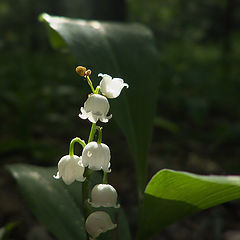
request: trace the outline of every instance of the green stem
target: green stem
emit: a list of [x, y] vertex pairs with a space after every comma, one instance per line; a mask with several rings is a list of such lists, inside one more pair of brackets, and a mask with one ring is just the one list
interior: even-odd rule
[[102, 140], [102, 127], [97, 126], [96, 129], [97, 131], [98, 129], [98, 138], [97, 143], [100, 144], [101, 144]]
[[93, 86], [92, 82], [89, 77], [90, 76], [85, 77], [87, 78], [87, 81], [93, 93], [95, 94], [96, 92]]
[[96, 123], [92, 123], [92, 125], [89, 136], [88, 143], [92, 141], [93, 141], [96, 130]]
[[[86, 179], [83, 183], [82, 186], [82, 197], [83, 207], [85, 219], [87, 218], [87, 217], [91, 212], [91, 207], [89, 205], [88, 201], [89, 195], [90, 181], [90, 176], [92, 173], [91, 169], [85, 168], [84, 177], [85, 175]], [[89, 144], [92, 140], [93, 141], [96, 130], [96, 123], [93, 123], [90, 132], [88, 142]]]
[[100, 90], [100, 86], [97, 86], [95, 90], [95, 93], [98, 94], [99, 94]]
[[74, 144], [77, 143], [81, 144], [83, 148], [86, 146], [85, 142], [78, 137], [77, 137], [73, 139], [72, 139], [70, 143], [69, 150], [69, 155], [72, 156], [74, 155]]
[[108, 184], [108, 174], [105, 170], [104, 172], [103, 177], [103, 184]]

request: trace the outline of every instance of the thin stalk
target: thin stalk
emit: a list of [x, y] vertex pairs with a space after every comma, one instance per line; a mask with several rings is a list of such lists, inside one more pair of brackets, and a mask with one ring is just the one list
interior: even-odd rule
[[102, 140], [102, 127], [97, 126], [96, 129], [97, 131], [98, 129], [98, 138], [97, 143], [100, 144], [101, 144]]
[[103, 184], [108, 184], [108, 174], [105, 170], [104, 172], [103, 177]]
[[93, 93], [95, 94], [96, 92], [93, 86], [92, 82], [89, 77], [90, 76], [86, 76], [88, 84], [90, 87]]
[[89, 136], [88, 143], [92, 141], [93, 141], [96, 130], [96, 123], [92, 123], [92, 125]]
[[[89, 193], [90, 183], [89, 179], [92, 172], [90, 169], [86, 168], [85, 169], [84, 175], [86, 178], [87, 179], [83, 182], [82, 187], [82, 199], [84, 212], [85, 220], [90, 213], [91, 213], [91, 207], [89, 205], [88, 201]], [[90, 132], [88, 142], [89, 144], [92, 140], [93, 141], [96, 130], [96, 123], [93, 123]]]
[[69, 155], [72, 156], [74, 155], [74, 144], [76, 143], [80, 143], [78, 144], [82, 145], [83, 149], [86, 145], [85, 142], [78, 137], [77, 137], [73, 139], [72, 139], [70, 143], [69, 150]]

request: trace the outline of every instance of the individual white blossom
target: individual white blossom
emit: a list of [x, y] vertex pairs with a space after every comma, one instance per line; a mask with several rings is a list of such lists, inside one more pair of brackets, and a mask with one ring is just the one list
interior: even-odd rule
[[101, 169], [107, 172], [110, 172], [110, 157], [111, 159], [110, 151], [109, 147], [105, 144], [104, 143], [98, 144], [98, 143], [94, 141], [89, 143], [84, 147], [82, 154], [81, 160], [84, 167], [87, 167], [93, 170], [101, 170]]
[[110, 76], [106, 74], [99, 73], [98, 76], [101, 77], [102, 77], [102, 79], [100, 83], [100, 89], [103, 95], [107, 97], [108, 98], [115, 98], [119, 96], [123, 87], [127, 87], [128, 89], [129, 85], [126, 83], [124, 83], [123, 79], [119, 78], [113, 78]]
[[117, 224], [113, 224], [109, 214], [103, 211], [98, 211], [91, 213], [86, 220], [85, 227], [87, 231], [91, 236], [92, 238], [89, 239], [94, 239], [98, 237], [100, 234], [112, 229], [116, 228]]
[[81, 161], [81, 158], [75, 155], [71, 156], [69, 155], [65, 155], [67, 156], [62, 157], [58, 163], [58, 171], [55, 177], [54, 175], [55, 180], [56, 179], [60, 179], [62, 176], [63, 181], [68, 185], [72, 183], [76, 180], [77, 181], [83, 182], [85, 179], [85, 177], [83, 177], [85, 167], [84, 169], [84, 167]]
[[112, 116], [112, 115], [107, 116], [110, 106], [108, 101], [106, 97], [99, 94], [92, 94], [88, 96], [88, 98], [84, 104], [84, 107], [81, 107], [81, 112], [79, 115], [80, 118], [85, 119], [89, 119], [92, 123], [96, 123], [99, 119], [102, 122], [106, 123]]
[[109, 184], [99, 184], [95, 185], [91, 192], [91, 202], [89, 199], [89, 203], [93, 206], [92, 207], [98, 208], [96, 207], [110, 207], [119, 208], [120, 206], [121, 205], [117, 204], [117, 198], [118, 196], [116, 191], [114, 187]]

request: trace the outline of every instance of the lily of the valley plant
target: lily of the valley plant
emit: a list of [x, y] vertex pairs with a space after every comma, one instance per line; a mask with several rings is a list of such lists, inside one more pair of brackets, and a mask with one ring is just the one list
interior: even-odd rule
[[[95, 239], [102, 233], [116, 228], [117, 223], [113, 223], [112, 219], [106, 211], [98, 210], [99, 207], [106, 208], [117, 208], [120, 206], [117, 201], [117, 192], [114, 187], [108, 184], [107, 174], [111, 172], [110, 163], [111, 156], [109, 147], [106, 144], [102, 143], [102, 128], [96, 124], [100, 121], [106, 123], [110, 120], [112, 116], [109, 112], [110, 108], [108, 98], [115, 98], [119, 96], [123, 88], [129, 86], [120, 78], [113, 78], [106, 74], [101, 74], [97, 75], [102, 78], [99, 85], [95, 89], [90, 78], [91, 71], [83, 67], [80, 66], [75, 69], [78, 74], [86, 79], [92, 91], [85, 102], [83, 107], [81, 107], [79, 117], [83, 119], [88, 119], [92, 124], [91, 130], [89, 136], [88, 142], [86, 145], [85, 141], [78, 137], [75, 137], [70, 143], [69, 154], [61, 158], [58, 164], [58, 171], [54, 178], [59, 180], [61, 177], [65, 184], [69, 185], [76, 181], [83, 182], [82, 192], [85, 218], [86, 219], [85, 228], [89, 235], [89, 239]], [[90, 176], [93, 171], [103, 171], [103, 175], [102, 184], [98, 184], [93, 187], [90, 197], [88, 194]], [[81, 157], [74, 154], [74, 143], [79, 143], [83, 148]], [[98, 133], [97, 141], [94, 141], [94, 137], [97, 131]]]

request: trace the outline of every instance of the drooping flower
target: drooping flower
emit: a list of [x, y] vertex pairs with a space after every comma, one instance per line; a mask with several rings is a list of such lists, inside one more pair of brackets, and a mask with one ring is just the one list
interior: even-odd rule
[[85, 119], [89, 119], [92, 123], [96, 123], [99, 120], [103, 122], [108, 122], [108, 120], [113, 116], [111, 115], [107, 116], [110, 106], [108, 101], [106, 97], [99, 94], [92, 94], [88, 96], [88, 98], [84, 104], [84, 107], [81, 107], [81, 112], [79, 115], [80, 118]]
[[98, 76], [101, 77], [102, 77], [102, 79], [100, 83], [100, 89], [103, 95], [107, 97], [108, 98], [115, 98], [119, 96], [123, 87], [127, 87], [128, 89], [129, 85], [126, 83], [124, 83], [123, 79], [119, 78], [113, 78], [110, 76], [106, 74], [99, 73]]
[[93, 142], [88, 143], [84, 148], [82, 154], [82, 158], [81, 156], [83, 166], [86, 167], [87, 167], [93, 170], [101, 170], [101, 169], [107, 172], [110, 172], [110, 157], [111, 159], [110, 151], [109, 147], [105, 144], [104, 143], [98, 144], [98, 143], [93, 141]]
[[116, 228], [117, 224], [113, 224], [109, 214], [103, 211], [98, 211], [91, 213], [86, 220], [85, 227], [87, 231], [92, 237], [92, 239], [93, 239], [97, 238], [100, 234], [113, 229]]
[[98, 208], [96, 207], [110, 207], [119, 208], [120, 206], [121, 205], [117, 204], [117, 193], [114, 187], [109, 184], [98, 184], [94, 186], [91, 192], [91, 202], [89, 199], [89, 203], [93, 206], [92, 207]]
[[65, 184], [69, 185], [75, 181], [75, 180], [78, 181], [82, 182], [86, 179], [85, 178], [84, 176], [83, 178], [84, 170], [85, 169], [81, 161], [81, 158], [75, 155], [71, 156], [69, 155], [65, 155], [67, 156], [63, 156], [58, 163], [58, 171], [55, 177], [54, 175], [55, 180], [56, 179], [60, 179], [62, 176], [62, 178], [65, 183]]

